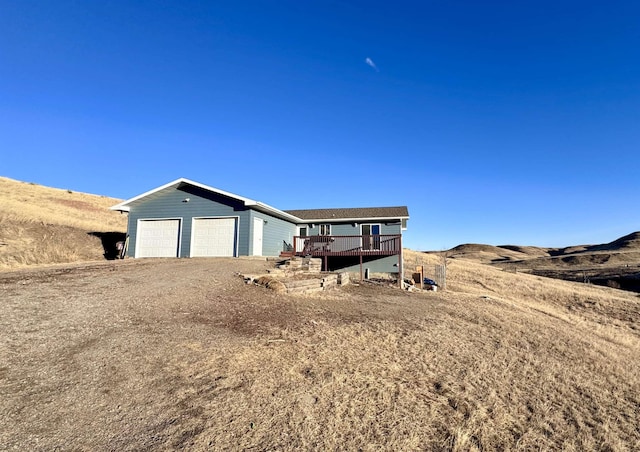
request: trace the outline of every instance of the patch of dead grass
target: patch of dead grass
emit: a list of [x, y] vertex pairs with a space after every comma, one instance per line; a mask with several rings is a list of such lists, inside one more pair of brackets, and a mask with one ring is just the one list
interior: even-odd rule
[[[356, 285], [318, 296], [293, 296], [246, 284], [233, 273], [259, 272], [257, 260], [232, 259], [124, 261], [90, 268], [72, 267], [66, 272], [30, 271], [0, 278], [4, 302], [0, 319], [0, 356], [6, 364], [0, 384], [6, 391], [0, 407], [6, 421], [0, 428], [0, 441], [24, 449], [36, 444], [46, 449], [149, 450], [158, 449], [225, 450], [636, 450], [640, 445], [637, 416], [640, 400], [639, 341], [637, 331], [608, 316], [614, 307], [629, 314], [637, 326], [636, 296], [611, 289], [598, 290], [573, 282], [547, 286], [534, 277], [459, 262], [450, 264], [450, 291], [409, 293], [386, 287]], [[588, 311], [567, 309], [566, 304], [598, 295], [603, 309]]]
[[100, 239], [90, 233], [126, 232], [126, 216], [107, 209], [117, 203], [115, 199], [41, 186], [0, 177], [0, 251], [0, 270], [28, 266], [102, 259], [105, 251]]

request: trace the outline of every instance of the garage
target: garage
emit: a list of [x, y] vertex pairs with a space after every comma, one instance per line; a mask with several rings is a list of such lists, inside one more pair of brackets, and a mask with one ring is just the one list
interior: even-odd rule
[[160, 219], [158, 220], [139, 220], [137, 229], [136, 252], [136, 257], [178, 257], [179, 243], [180, 219]]
[[191, 257], [232, 257], [236, 255], [237, 218], [194, 218], [192, 229]]

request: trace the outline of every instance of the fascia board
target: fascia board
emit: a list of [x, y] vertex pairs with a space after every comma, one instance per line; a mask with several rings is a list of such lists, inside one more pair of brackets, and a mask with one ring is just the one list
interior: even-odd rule
[[124, 212], [129, 212], [130, 210], [129, 206], [123, 206], [124, 202], [110, 207], [109, 206], [109, 210], [119, 211]]
[[293, 215], [289, 214], [285, 212], [263, 203], [257, 201], [256, 207], [266, 212], [266, 213], [270, 213], [281, 218], [294, 223], [299, 223], [303, 221], [303, 220]]
[[258, 204], [258, 202], [254, 200], [236, 195], [232, 193], [221, 190], [184, 178], [180, 178], [151, 190], [122, 202], [109, 208], [110, 210], [123, 211], [128, 212], [130, 209], [129, 204], [172, 186], [184, 183], [200, 188], [204, 190], [222, 195], [234, 199], [241, 201], [246, 206], [253, 206]]
[[350, 218], [339, 218], [317, 219], [307, 219], [301, 220], [301, 223], [321, 223], [344, 222], [352, 222], [375, 221], [403, 220], [404, 219], [408, 220], [410, 218], [407, 216], [402, 216], [400, 217], [372, 217]]
[[243, 202], [245, 206], [251, 206], [259, 204], [258, 201], [247, 198], [228, 192], [209, 186], [196, 182], [186, 179], [182, 179], [182, 182], [195, 186], [199, 188], [231, 198], [238, 200]]

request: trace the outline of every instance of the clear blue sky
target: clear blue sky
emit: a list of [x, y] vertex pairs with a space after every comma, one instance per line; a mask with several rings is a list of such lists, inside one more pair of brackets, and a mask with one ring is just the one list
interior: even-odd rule
[[434, 1], [412, 2], [333, 1], [322, 2], [278, 1], [50, 1], [0, 0], [0, 175], [28, 182], [127, 199], [181, 176], [285, 209], [408, 205], [411, 217], [404, 245], [418, 250], [440, 250], [464, 243], [558, 246], [608, 242], [640, 228], [640, 1]]

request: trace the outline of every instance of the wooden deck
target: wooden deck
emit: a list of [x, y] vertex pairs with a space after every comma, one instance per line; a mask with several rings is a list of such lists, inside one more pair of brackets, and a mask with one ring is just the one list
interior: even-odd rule
[[338, 236], [332, 235], [330, 236], [295, 236], [293, 240], [293, 254], [297, 256], [325, 257], [336, 256], [384, 256], [397, 255], [401, 254], [401, 235], [372, 235]]

